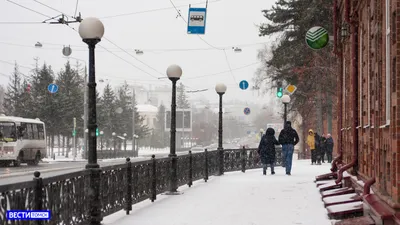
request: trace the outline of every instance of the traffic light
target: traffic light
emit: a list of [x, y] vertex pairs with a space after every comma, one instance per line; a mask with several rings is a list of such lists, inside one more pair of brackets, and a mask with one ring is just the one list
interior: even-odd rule
[[99, 130], [100, 129], [96, 128], [96, 137], [100, 136], [99, 135]]
[[26, 92], [30, 93], [31, 89], [31, 85], [29, 84], [27, 84], [26, 87]]
[[72, 135], [74, 138], [76, 135], [76, 130], [73, 130]]
[[278, 82], [277, 89], [277, 93], [276, 94], [278, 98], [280, 98], [284, 95], [283, 94], [282, 82]]

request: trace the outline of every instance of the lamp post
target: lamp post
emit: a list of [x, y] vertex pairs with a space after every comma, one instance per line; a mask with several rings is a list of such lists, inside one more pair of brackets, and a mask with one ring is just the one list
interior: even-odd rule
[[223, 145], [223, 122], [222, 101], [222, 97], [225, 93], [227, 89], [226, 85], [222, 83], [220, 83], [216, 85], [215, 88], [216, 91], [219, 96], [219, 120], [218, 139], [218, 144], [219, 164], [219, 171], [218, 175], [223, 175], [224, 173], [224, 164]]
[[177, 181], [177, 166], [176, 143], [176, 84], [177, 82], [180, 78], [182, 74], [182, 70], [180, 66], [176, 65], [172, 65], [168, 67], [166, 72], [168, 77], [172, 82], [172, 93], [171, 110], [171, 114], [170, 137], [170, 151], [169, 158], [171, 159], [170, 176], [170, 183], [169, 194], [180, 194], [177, 190], [178, 186]]
[[287, 119], [287, 106], [289, 103], [291, 99], [289, 95], [283, 95], [281, 99], [283, 104], [284, 104], [284, 126], [285, 126]]
[[103, 138], [104, 132], [102, 131], [100, 131], [100, 135], [101, 145], [101, 152], [103, 149]]
[[128, 150], [127, 149], [126, 139], [127, 135], [125, 132], [123, 135], [125, 139], [124, 140], [124, 151]]
[[97, 144], [96, 131], [97, 127], [96, 114], [96, 89], [95, 66], [95, 47], [98, 42], [100, 42], [104, 34], [104, 27], [101, 21], [96, 18], [90, 17], [81, 21], [79, 28], [79, 33], [83, 41], [88, 45], [89, 51], [89, 69], [88, 92], [88, 143], [88, 164], [86, 165], [86, 169], [90, 170], [89, 192], [89, 209], [90, 213], [89, 218], [89, 225], [100, 225], [102, 220], [100, 192], [100, 183], [101, 169], [97, 162]]

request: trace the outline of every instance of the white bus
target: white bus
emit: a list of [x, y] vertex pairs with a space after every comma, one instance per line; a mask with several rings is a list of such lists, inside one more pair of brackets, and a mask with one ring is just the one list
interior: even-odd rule
[[37, 119], [30, 119], [18, 117], [5, 116], [4, 114], [0, 114], [0, 166], [9, 166], [12, 162], [15, 167], [19, 167], [21, 163], [26, 163], [29, 165], [36, 165], [47, 155], [47, 146], [45, 128], [45, 123]]

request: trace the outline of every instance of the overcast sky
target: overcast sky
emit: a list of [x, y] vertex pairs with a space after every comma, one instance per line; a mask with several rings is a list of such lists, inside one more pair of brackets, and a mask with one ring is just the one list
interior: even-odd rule
[[[242, 80], [248, 80], [253, 87], [252, 79], [259, 64], [257, 57], [258, 50], [273, 39], [266, 37], [259, 37], [256, 25], [266, 21], [260, 10], [271, 8], [275, 0], [216, 0], [208, 2], [206, 33], [201, 39], [196, 35], [187, 34], [187, 25], [175, 10], [169, 0], [153, 0], [149, 1], [137, 0], [80, 0], [76, 11], [82, 13], [82, 17], [99, 17], [105, 25], [105, 34], [96, 53], [96, 72], [97, 80], [106, 78], [111, 85], [116, 86], [126, 80], [130, 83], [149, 85], [166, 84], [170, 85], [170, 81], [156, 79], [165, 75], [166, 68], [171, 64], [178, 64], [183, 68], [182, 82], [192, 89], [209, 89], [209, 91], [196, 94], [214, 101], [218, 100], [214, 90], [216, 82], [224, 82], [228, 87], [225, 98], [230, 100], [234, 99], [263, 102], [268, 101], [267, 97], [258, 97], [257, 92], [240, 90], [238, 83]], [[45, 61], [58, 71], [66, 61], [61, 52], [63, 46], [70, 45], [73, 51], [71, 57], [87, 60], [88, 52], [78, 33], [71, 28], [77, 29], [80, 24], [70, 24], [71, 29], [65, 25], [55, 24], [7, 24], [3, 22], [40, 22], [51, 17], [61, 14], [57, 10], [71, 16], [75, 14], [76, 0], [39, 0], [56, 10], [51, 9], [33, 0], [11, 0], [21, 5], [45, 15], [33, 12], [16, 5], [7, 0], [2, 0], [0, 4], [0, 74], [0, 84], [4, 85], [8, 83], [8, 79], [4, 74], [9, 75], [13, 69], [12, 62], [17, 61], [21, 66], [21, 72], [28, 73], [34, 62], [33, 57], [39, 57], [41, 62]], [[183, 18], [187, 20], [189, 3], [194, 7], [205, 7], [205, 3], [200, 0], [171, 0], [181, 11]], [[242, 53], [235, 53], [231, 47], [241, 47]], [[36, 42], [41, 42], [44, 46], [39, 49], [34, 47]], [[144, 55], [136, 55], [134, 49], [142, 50]], [[100, 83], [97, 88], [103, 89], [105, 83]], [[233, 73], [229, 72], [228, 61]], [[226, 55], [221, 48], [225, 49]]]

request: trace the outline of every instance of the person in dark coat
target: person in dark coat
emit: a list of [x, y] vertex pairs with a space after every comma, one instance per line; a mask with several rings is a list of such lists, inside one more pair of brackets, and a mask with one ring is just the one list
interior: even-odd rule
[[316, 153], [317, 165], [321, 165], [321, 146], [320, 141], [321, 143], [321, 138], [319, 134], [316, 131], [315, 134], [315, 141]]
[[332, 156], [334, 144], [333, 138], [332, 138], [331, 134], [329, 134], [327, 135], [326, 144], [326, 151], [328, 163], [331, 163], [332, 161]]
[[322, 163], [325, 163], [326, 146], [326, 138], [324, 134], [321, 136], [320, 145], [320, 151]]
[[282, 155], [285, 157], [282, 159], [285, 163], [286, 175], [291, 175], [292, 163], [293, 156], [294, 150], [294, 146], [299, 142], [299, 138], [298, 134], [295, 129], [292, 128], [291, 123], [290, 121], [286, 121], [285, 126], [285, 127], [280, 133], [279, 138], [279, 142], [282, 146]]
[[274, 135], [275, 135], [275, 130], [272, 128], [268, 128], [266, 131], [265, 135], [262, 136], [258, 149], [258, 153], [261, 159], [262, 165], [263, 163], [263, 175], [266, 175], [267, 165], [269, 164], [271, 168], [271, 175], [275, 174], [274, 169], [274, 165], [276, 158], [276, 154], [275, 145], [279, 145], [279, 143], [276, 139]]

